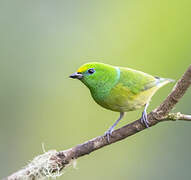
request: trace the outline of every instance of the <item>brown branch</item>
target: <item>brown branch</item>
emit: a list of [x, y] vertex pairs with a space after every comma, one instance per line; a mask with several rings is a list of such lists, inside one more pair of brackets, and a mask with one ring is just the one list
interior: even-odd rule
[[[135, 134], [145, 129], [145, 126], [142, 125], [139, 119], [121, 128], [114, 131], [113, 132], [109, 143], [107, 140], [106, 136], [100, 136], [90, 140], [82, 144], [80, 144], [70, 149], [63, 151], [58, 152], [56, 151], [50, 151], [38, 156], [29, 164], [21, 170], [4, 179], [8, 180], [19, 180], [24, 179], [29, 180], [27, 179], [35, 180], [39, 179], [43, 177], [53, 177], [59, 175], [61, 170], [71, 163], [71, 161], [80, 157], [88, 154], [107, 145], [109, 145]], [[155, 125], [160, 122], [165, 121], [180, 120], [191, 121], [191, 115], [186, 115], [179, 113], [169, 113], [182, 97], [191, 84], [191, 65], [177, 83], [170, 94], [168, 96], [161, 104], [161, 105], [154, 110], [148, 114], [148, 118], [150, 127]]]

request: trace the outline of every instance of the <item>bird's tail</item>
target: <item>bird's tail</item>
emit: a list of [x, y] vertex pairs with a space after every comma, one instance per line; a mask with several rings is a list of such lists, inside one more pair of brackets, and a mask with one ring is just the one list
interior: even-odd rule
[[160, 87], [161, 87], [169, 83], [174, 82], [175, 82], [175, 80], [167, 78], [165, 78], [155, 77], [157, 81], [157, 86]]

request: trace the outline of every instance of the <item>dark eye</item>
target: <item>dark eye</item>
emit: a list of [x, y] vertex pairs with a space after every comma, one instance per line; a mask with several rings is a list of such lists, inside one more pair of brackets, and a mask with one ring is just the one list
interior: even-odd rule
[[90, 69], [88, 69], [88, 73], [91, 74], [92, 74], [96, 71], [92, 68]]

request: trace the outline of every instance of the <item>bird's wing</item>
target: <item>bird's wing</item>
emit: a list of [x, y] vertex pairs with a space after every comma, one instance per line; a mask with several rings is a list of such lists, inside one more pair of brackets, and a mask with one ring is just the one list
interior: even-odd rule
[[141, 92], [149, 89], [153, 87], [157, 86], [158, 83], [160, 83], [160, 78], [155, 78], [155, 77], [140, 71], [138, 71], [128, 68], [120, 68], [120, 72], [121, 72], [120, 76], [119, 83], [130, 90], [132, 94], [137, 94]]

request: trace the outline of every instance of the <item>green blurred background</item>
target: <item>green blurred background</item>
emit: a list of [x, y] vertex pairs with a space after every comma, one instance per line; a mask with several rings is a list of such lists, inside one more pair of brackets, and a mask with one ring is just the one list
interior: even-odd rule
[[[98, 0], [94, 1], [82, 0], [34, 0], [30, 1], [22, 0], [0, 0], [0, 179], [24, 166], [37, 155], [42, 153], [41, 143], [45, 143], [45, 150], [54, 149], [63, 150], [94, 137], [103, 134], [116, 119], [119, 114], [103, 109], [94, 103], [87, 88], [80, 82], [67, 78], [71, 73], [75, 72], [78, 67], [84, 63], [91, 61], [96, 61], [134, 68], [155, 75], [172, 78], [177, 80], [187, 68], [191, 61], [191, 0], [123, 0]], [[190, 122], [165, 122], [116, 144], [111, 145], [82, 158], [77, 161], [77, 169], [70, 168], [58, 179], [76, 180], [92, 179], [90, 180], [105, 179], [158, 180], [168, 179], [172, 180], [191, 179], [191, 158], [190, 154], [191, 148], [190, 134], [191, 126]], [[186, 94], [174, 109], [174, 112], [191, 113], [191, 94], [189, 89]], [[173, 83], [159, 90], [153, 98], [149, 110], [154, 108], [161, 103], [173, 87]], [[139, 118], [142, 110], [128, 113], [118, 127]]]

